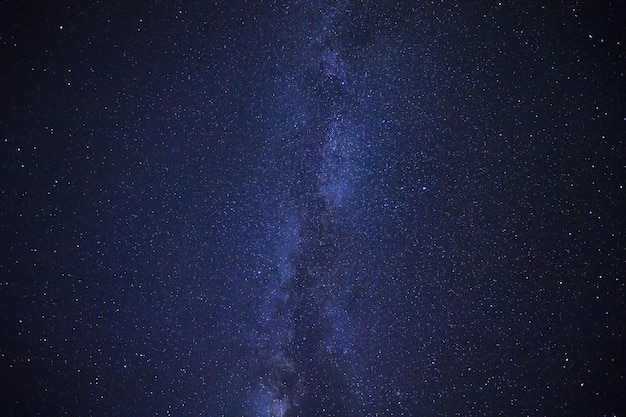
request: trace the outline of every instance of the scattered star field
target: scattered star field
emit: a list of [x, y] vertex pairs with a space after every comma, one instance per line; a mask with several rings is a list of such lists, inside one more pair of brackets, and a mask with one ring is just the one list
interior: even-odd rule
[[626, 414], [626, 79], [626, 7], [622, 1], [466, 1], [214, 1], [148, 2], [7, 0], [0, 3], [0, 414], [7, 416], [209, 416], [281, 417], [302, 416], [617, 416]]

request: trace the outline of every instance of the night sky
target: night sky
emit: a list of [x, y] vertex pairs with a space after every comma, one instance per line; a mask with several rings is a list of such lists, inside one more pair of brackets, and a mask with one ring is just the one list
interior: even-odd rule
[[626, 29], [626, 4], [619, 1], [346, 1], [57, 1], [5, 0], [0, 3], [0, 415], [7, 416], [539, 416], [626, 416]]

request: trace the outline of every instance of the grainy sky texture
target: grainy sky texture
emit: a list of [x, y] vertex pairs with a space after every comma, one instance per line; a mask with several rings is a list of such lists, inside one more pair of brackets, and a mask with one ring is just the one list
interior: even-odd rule
[[600, 416], [626, 413], [626, 215], [626, 82], [626, 6], [621, 1], [303, 1], [4, 1], [0, 3], [0, 408], [2, 416], [342, 416]]

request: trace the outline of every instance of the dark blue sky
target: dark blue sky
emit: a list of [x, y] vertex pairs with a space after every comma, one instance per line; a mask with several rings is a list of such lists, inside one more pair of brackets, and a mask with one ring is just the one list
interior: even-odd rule
[[624, 5], [619, 2], [414, 1], [401, 3], [358, 1], [226, 2], [40, 2], [8, 0], [0, 5], [0, 409], [6, 416], [120, 416], [137, 415], [266, 416], [619, 415], [626, 412], [625, 322], [625, 147], [626, 115]]

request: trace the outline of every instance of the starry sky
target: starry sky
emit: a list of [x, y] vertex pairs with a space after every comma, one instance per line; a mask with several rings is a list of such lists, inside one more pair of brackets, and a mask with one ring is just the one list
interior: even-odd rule
[[62, 1], [4, 0], [0, 5], [0, 408], [5, 416], [417, 416], [626, 415], [626, 368], [626, 168], [625, 3], [618, 1], [265, 1]]

